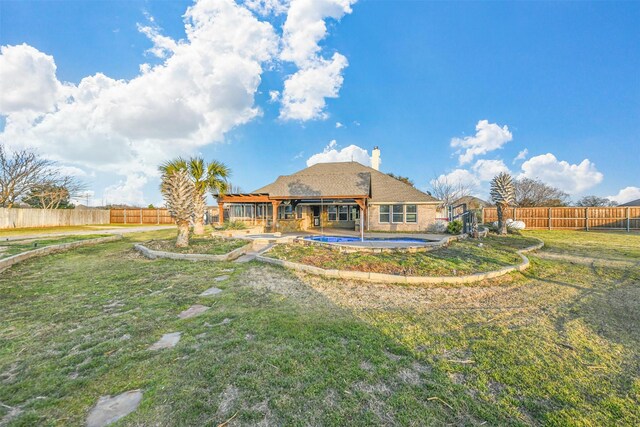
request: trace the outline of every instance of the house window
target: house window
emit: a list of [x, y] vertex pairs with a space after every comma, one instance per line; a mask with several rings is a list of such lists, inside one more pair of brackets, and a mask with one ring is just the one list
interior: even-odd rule
[[406, 214], [405, 219], [407, 223], [417, 223], [417, 206], [415, 205], [406, 205], [405, 210], [406, 208]]
[[390, 206], [388, 205], [381, 205], [380, 207], [379, 220], [380, 223], [389, 223], [390, 221]]
[[348, 206], [339, 206], [339, 221], [348, 221], [348, 217], [349, 213], [348, 210]]
[[337, 221], [337, 206], [328, 206], [328, 221]]
[[298, 219], [302, 219], [303, 215], [303, 211], [302, 206], [297, 206], [295, 210], [296, 214], [296, 218]]
[[351, 207], [350, 212], [350, 219], [351, 221], [355, 221], [359, 220], [360, 216], [359, 213], [360, 211], [358, 207]]
[[403, 223], [404, 221], [404, 206], [402, 205], [393, 205], [392, 208], [392, 222], [395, 223]]
[[280, 205], [278, 208], [278, 218], [281, 219], [292, 219], [293, 217], [293, 210], [291, 205]]

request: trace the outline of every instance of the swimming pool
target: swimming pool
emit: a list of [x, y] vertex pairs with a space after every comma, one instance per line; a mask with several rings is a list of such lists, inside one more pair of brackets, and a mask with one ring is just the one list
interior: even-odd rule
[[360, 237], [340, 236], [308, 236], [303, 239], [319, 242], [330, 243], [362, 243], [360, 242], [368, 243], [394, 243], [417, 244], [424, 244], [432, 241], [425, 239], [396, 237], [390, 238], [367, 238], [362, 241]]

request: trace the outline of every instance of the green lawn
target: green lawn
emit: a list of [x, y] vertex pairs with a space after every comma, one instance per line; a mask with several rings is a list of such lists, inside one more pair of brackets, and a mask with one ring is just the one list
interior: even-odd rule
[[48, 246], [55, 245], [77, 241], [109, 236], [110, 235], [91, 234], [93, 235], [82, 235], [58, 237], [44, 238], [24, 240], [14, 241], [0, 241], [0, 259], [15, 255], [24, 252]]
[[[640, 245], [640, 236], [598, 233], [526, 232], [551, 242], [550, 248], [531, 255], [531, 269], [471, 286], [413, 286], [350, 282], [297, 274], [269, 265], [158, 260], [147, 260], [132, 250], [132, 243], [171, 237], [175, 230], [129, 235], [122, 240], [26, 261], [0, 273], [0, 424], [15, 426], [52, 425], [81, 425], [99, 397], [139, 388], [145, 392], [140, 407], [117, 425], [217, 425], [231, 419], [227, 426], [274, 425], [518, 425], [631, 426], [640, 424], [640, 269], [635, 251]], [[543, 255], [573, 247], [587, 257], [613, 256], [629, 265], [544, 259]], [[153, 352], [145, 350], [163, 334], [181, 330], [183, 338], [175, 348]], [[212, 308], [194, 319], [180, 320], [176, 315], [193, 304], [204, 304]], [[197, 296], [212, 285], [224, 290], [214, 298]], [[214, 282], [219, 275], [231, 275], [227, 281]]]
[[189, 246], [185, 248], [177, 248], [175, 245], [176, 238], [164, 239], [159, 239], [148, 241], [143, 244], [151, 250], [174, 252], [178, 253], [199, 254], [207, 254], [216, 255], [225, 254], [251, 243], [249, 241], [238, 239], [224, 239], [217, 237], [195, 237], [191, 236]]
[[[86, 232], [90, 231], [99, 232], [105, 229], [120, 229], [148, 227], [158, 227], [158, 225], [152, 224], [104, 224], [100, 225], [65, 226], [53, 227], [40, 227], [22, 228], [0, 229], [0, 239], [7, 237], [13, 237], [25, 235], [37, 235], [58, 234], [76, 232]], [[167, 228], [176, 227], [172, 225], [167, 225]]]
[[419, 276], [434, 275], [453, 276], [494, 270], [511, 265], [518, 264], [523, 260], [516, 254], [517, 250], [537, 244], [538, 240], [528, 237], [510, 235], [502, 237], [493, 235], [478, 241], [469, 239], [453, 242], [448, 246], [427, 252], [417, 253], [393, 252], [377, 254], [361, 252], [340, 254], [324, 245], [312, 245], [306, 246], [298, 244], [278, 245], [266, 254], [271, 257], [315, 266], [320, 268]]

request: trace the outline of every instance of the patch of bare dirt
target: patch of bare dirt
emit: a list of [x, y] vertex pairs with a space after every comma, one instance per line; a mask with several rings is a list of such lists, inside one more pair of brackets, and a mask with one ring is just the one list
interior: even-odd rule
[[223, 416], [229, 415], [230, 410], [234, 405], [239, 395], [239, 391], [236, 387], [232, 385], [228, 385], [225, 389], [220, 396], [220, 401], [217, 412], [218, 415]]

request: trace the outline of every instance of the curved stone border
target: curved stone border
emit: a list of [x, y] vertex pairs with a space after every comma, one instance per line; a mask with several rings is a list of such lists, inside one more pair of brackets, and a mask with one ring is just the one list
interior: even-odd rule
[[186, 254], [171, 252], [152, 250], [140, 244], [135, 244], [134, 249], [141, 253], [144, 256], [150, 259], [156, 259], [161, 258], [177, 260], [202, 261], [232, 261], [244, 255], [253, 248], [253, 242], [225, 254], [218, 255], [202, 254]]
[[263, 262], [282, 266], [291, 269], [325, 277], [351, 279], [370, 282], [381, 283], [435, 284], [442, 284], [446, 283], [455, 284], [459, 284], [472, 283], [505, 275], [515, 271], [523, 271], [529, 267], [531, 261], [523, 254], [528, 252], [538, 250], [544, 246], [544, 242], [536, 238], [541, 243], [516, 251], [523, 261], [519, 264], [505, 267], [498, 270], [461, 276], [410, 276], [386, 274], [369, 272], [352, 271], [331, 269], [325, 269], [309, 265], [271, 258], [260, 255], [256, 256], [256, 260]]
[[108, 242], [119, 240], [123, 238], [120, 234], [98, 238], [82, 240], [56, 245], [51, 245], [14, 255], [4, 259], [0, 259], [0, 272], [13, 265], [31, 258], [46, 255], [51, 253], [63, 251], [83, 246], [88, 246]]
[[431, 251], [447, 245], [452, 241], [468, 237], [464, 234], [458, 235], [447, 236], [437, 241], [425, 241], [424, 246], [417, 246], [395, 247], [388, 248], [384, 247], [373, 247], [352, 245], [334, 242], [326, 242], [311, 240], [304, 237], [297, 237], [292, 240], [292, 243], [308, 246], [314, 245], [327, 247], [332, 250], [338, 251], [342, 253], [354, 253], [358, 252], [367, 253], [391, 253], [395, 252], [404, 253], [418, 253]]

